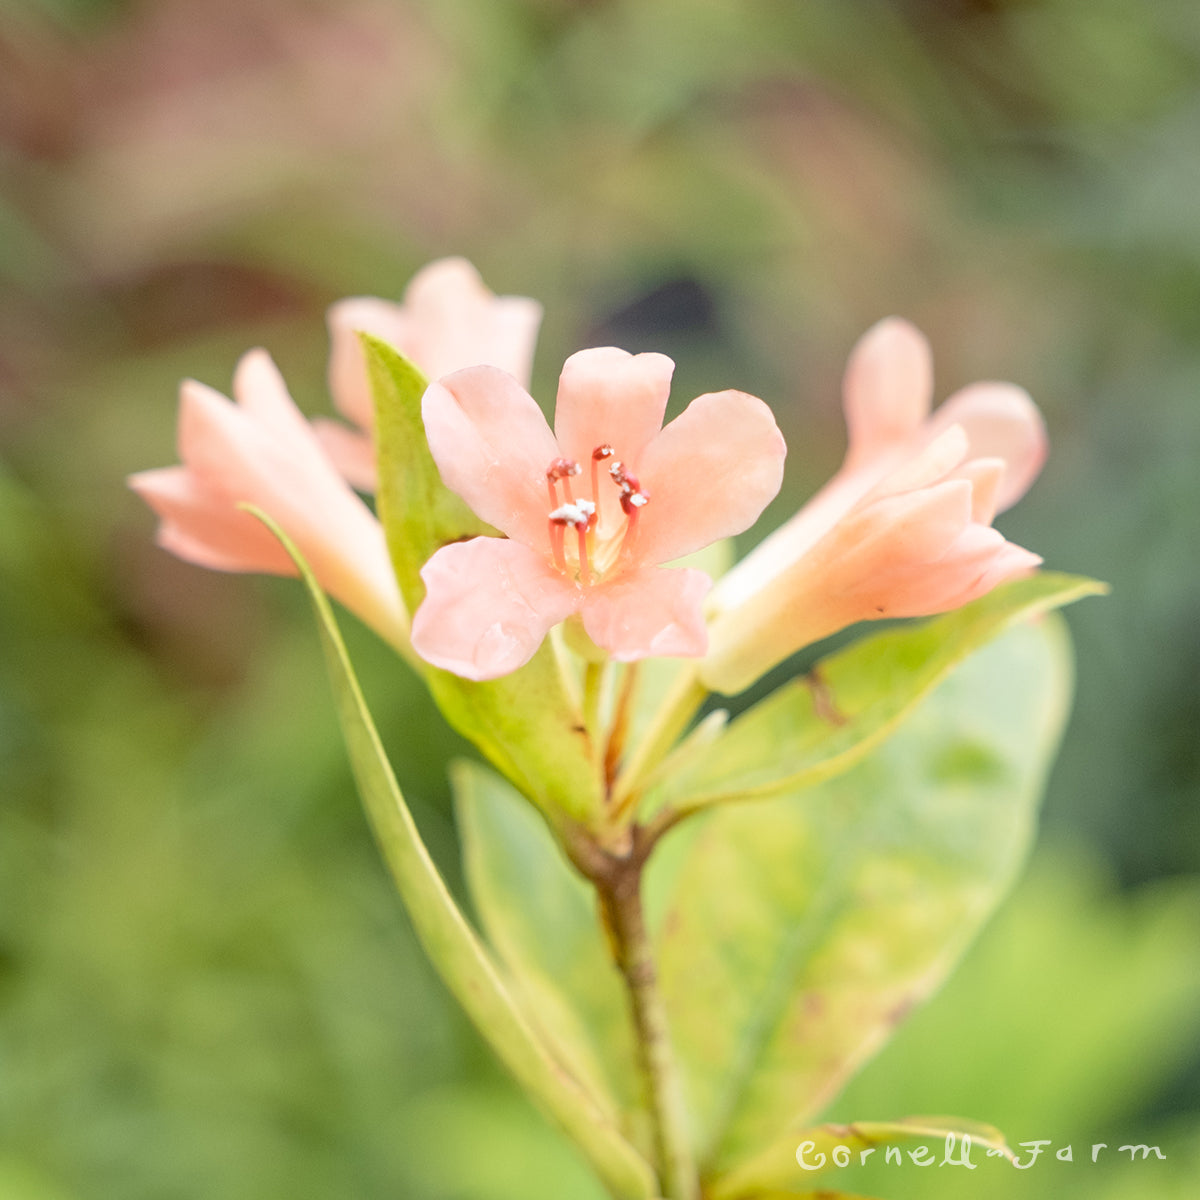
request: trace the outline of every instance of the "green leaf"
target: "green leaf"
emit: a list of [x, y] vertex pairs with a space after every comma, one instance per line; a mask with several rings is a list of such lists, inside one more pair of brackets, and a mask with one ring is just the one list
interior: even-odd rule
[[[548, 640], [526, 666], [500, 680], [473, 682], [424, 664], [424, 674], [434, 699], [449, 723], [471, 742], [556, 824], [565, 815], [587, 826], [599, 822], [602, 808], [602, 774], [576, 698], [570, 691]], [[377, 501], [398, 583], [411, 613], [425, 596], [419, 571], [432, 554], [450, 542], [496, 532], [476, 517], [462, 500], [443, 484], [428, 446], [421, 415], [421, 399], [428, 383], [422, 373], [388, 343], [360, 333], [375, 403], [379, 481]]]
[[646, 801], [646, 811], [666, 806], [685, 813], [736, 800], [759, 799], [795, 791], [849, 769], [892, 731], [957, 664], [1015, 622], [1108, 590], [1096, 581], [1055, 573], [1042, 573], [997, 589], [968, 606], [920, 625], [897, 628], [861, 640], [822, 661], [812, 672], [786, 685], [733, 721], [720, 737], [684, 746], [664, 763]]
[[733, 1176], [745, 1190], [776, 1187], [779, 1164], [795, 1152], [797, 1131], [814, 1118], [914, 1005], [938, 987], [978, 928], [1007, 890], [1030, 840], [1038, 797], [1067, 710], [1070, 685], [1068, 644], [1060, 621], [1046, 618], [1017, 627], [976, 653], [926, 698], [894, 735], [851, 771], [791, 797], [714, 809], [699, 821], [656, 929], [660, 977], [702, 1161], [709, 1177]]
[[376, 837], [421, 942], [437, 970], [494, 1051], [539, 1106], [577, 1143], [593, 1168], [616, 1197], [645, 1200], [655, 1194], [654, 1175], [648, 1163], [617, 1130], [599, 1102], [556, 1059], [526, 1019], [500, 977], [488, 953], [455, 904], [423, 844], [391, 771], [327, 600], [308, 567], [282, 531], [266, 515], [256, 512], [289, 552], [301, 572], [315, 610], [354, 774]]
[[507, 783], [482, 766], [461, 761], [452, 767], [457, 821], [462, 842], [465, 873], [471, 897], [489, 943], [502, 962], [534, 1025], [555, 1047], [560, 1057], [603, 1103], [614, 1120], [641, 1108], [634, 1043], [623, 985], [602, 938], [594, 889], [569, 865], [541, 819]]
[[[832, 1155], [838, 1147], [845, 1147], [849, 1154], [847, 1165], [860, 1166], [860, 1152], [915, 1141], [936, 1143], [938, 1153], [954, 1162], [964, 1150], [964, 1136], [970, 1139], [971, 1162], [990, 1151], [1011, 1160], [1013, 1155], [1002, 1133], [993, 1126], [964, 1119], [940, 1117], [915, 1117], [889, 1122], [858, 1121], [846, 1124], [826, 1124], [798, 1131], [787, 1142], [776, 1147], [777, 1160], [769, 1171], [760, 1165], [754, 1172], [752, 1180], [739, 1179], [736, 1172], [720, 1181], [710, 1193], [711, 1200], [734, 1200], [748, 1193], [761, 1200], [762, 1179], [769, 1174], [774, 1186], [801, 1186], [825, 1171], [839, 1168]], [[799, 1147], [804, 1147], [805, 1168], [798, 1165]], [[824, 1191], [804, 1194], [808, 1196], [840, 1195]], [[780, 1196], [796, 1197], [794, 1192], [779, 1192]]]

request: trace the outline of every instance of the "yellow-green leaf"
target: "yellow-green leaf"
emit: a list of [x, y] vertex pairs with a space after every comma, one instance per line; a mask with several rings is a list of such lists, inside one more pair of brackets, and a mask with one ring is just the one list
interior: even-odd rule
[[505, 985], [484, 946], [455, 903], [426, 850], [396, 782], [363, 697], [328, 601], [303, 559], [280, 529], [263, 514], [255, 513], [271, 528], [297, 564], [312, 600], [335, 693], [339, 717], [357, 784], [377, 839], [420, 940], [438, 972], [488, 1043], [536, 1103], [574, 1140], [613, 1195], [628, 1200], [648, 1200], [656, 1194], [652, 1168], [615, 1127], [603, 1104], [566, 1070], [529, 1023]]
[[[767, 1188], [801, 1187], [821, 1173], [839, 1167], [833, 1152], [843, 1146], [848, 1153], [848, 1165], [860, 1165], [862, 1151], [886, 1152], [887, 1148], [916, 1140], [935, 1144], [940, 1155], [955, 1163], [964, 1152], [970, 1154], [972, 1162], [990, 1151], [1011, 1159], [1012, 1154], [1001, 1131], [990, 1125], [965, 1119], [940, 1117], [915, 1117], [889, 1122], [854, 1122], [847, 1124], [826, 1124], [789, 1134], [741, 1170], [724, 1177], [710, 1192], [711, 1200], [735, 1200], [748, 1194], [759, 1200], [765, 1195], [776, 1194]], [[842, 1194], [823, 1191], [802, 1196], [837, 1196]], [[798, 1199], [795, 1193], [779, 1191], [779, 1195]], [[798, 1161], [802, 1146], [805, 1165], [802, 1169]]]
[[647, 809], [668, 806], [687, 813], [730, 801], [759, 799], [791, 792], [846, 771], [883, 740], [954, 667], [1013, 623], [1105, 591], [1105, 585], [1089, 579], [1054, 573], [1041, 573], [999, 588], [966, 607], [922, 624], [896, 628], [863, 639], [823, 660], [811, 673], [784, 686], [731, 723], [718, 738], [683, 747], [663, 765], [646, 805]]
[[642, 1104], [627, 997], [600, 930], [595, 890], [570, 866], [542, 820], [505, 781], [481, 765], [460, 761], [452, 770], [458, 827], [462, 843], [465, 874], [474, 906], [490, 945], [501, 960], [534, 1025], [558, 1050], [561, 1058], [634, 1136], [640, 1130], [640, 1118], [633, 1116]]
[[972, 655], [922, 702], [894, 734], [849, 772], [792, 796], [713, 809], [699, 819], [655, 930], [661, 984], [702, 1160], [709, 1178], [754, 1173], [754, 1163], [776, 1163], [779, 1144], [795, 1150], [797, 1132], [816, 1117], [912, 1007], [938, 987], [979, 927], [1009, 887], [1030, 840], [1038, 797], [1066, 712], [1070, 688], [1068, 644], [1060, 620], [1049, 617], [1018, 626]]

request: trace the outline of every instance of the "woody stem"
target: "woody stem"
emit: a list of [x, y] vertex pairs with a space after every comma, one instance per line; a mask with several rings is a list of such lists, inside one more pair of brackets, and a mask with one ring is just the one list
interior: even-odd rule
[[612, 868], [596, 881], [604, 917], [612, 935], [615, 960], [628, 992], [642, 1078], [651, 1119], [663, 1200], [700, 1200], [699, 1180], [689, 1139], [682, 1092], [670, 1044], [667, 1018], [657, 980], [657, 971], [645, 924], [641, 893], [641, 879], [645, 856], [636, 843], [628, 858], [609, 860]]

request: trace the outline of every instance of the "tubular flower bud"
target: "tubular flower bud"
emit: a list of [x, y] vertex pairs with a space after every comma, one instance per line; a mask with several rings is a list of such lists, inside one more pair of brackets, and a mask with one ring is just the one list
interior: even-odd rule
[[240, 359], [234, 378], [235, 403], [203, 384], [186, 380], [181, 389], [178, 446], [183, 465], [140, 472], [127, 481], [161, 518], [157, 536], [161, 546], [187, 561], [218, 570], [296, 575], [292, 560], [262, 523], [238, 506], [249, 503], [269, 514], [299, 547], [323, 587], [395, 646], [407, 646], [407, 615], [397, 587], [380, 524], [335, 469], [303, 415], [297, 410], [274, 363], [264, 350], [253, 350]]
[[932, 370], [929, 343], [906, 321], [891, 317], [874, 326], [853, 349], [842, 388], [850, 443], [842, 468], [814, 498], [723, 578], [710, 599], [710, 649], [700, 674], [707, 686], [729, 694], [739, 691], [795, 651], [857, 621], [936, 614], [959, 607], [1002, 582], [1031, 572], [1041, 558], [1005, 540], [990, 524], [996, 513], [1014, 504], [1033, 482], [1046, 456], [1046, 436], [1040, 413], [1026, 392], [1008, 383], [976, 383], [954, 394], [931, 416]]

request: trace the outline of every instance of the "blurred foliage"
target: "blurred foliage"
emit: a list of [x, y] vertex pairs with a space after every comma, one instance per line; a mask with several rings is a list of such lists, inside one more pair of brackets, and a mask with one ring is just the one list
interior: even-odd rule
[[[309, 411], [325, 409], [323, 307], [344, 293], [396, 295], [415, 268], [441, 253], [468, 253], [497, 290], [538, 296], [548, 311], [534, 382], [547, 399], [564, 354], [605, 340], [678, 358], [676, 400], [730, 385], [769, 399], [791, 445], [787, 490], [762, 522], [764, 532], [829, 475], [843, 447], [836, 383], [852, 338], [886, 311], [913, 317], [935, 341], [941, 394], [978, 377], [1014, 378], [1045, 408], [1054, 451], [1042, 481], [1002, 527], [1056, 567], [1112, 580], [1114, 597], [1071, 613], [1079, 660], [1078, 705], [1049, 794], [1049, 825], [1060, 846], [943, 994], [836, 1107], [840, 1117], [958, 1110], [1003, 1125], [1011, 1136], [1173, 1142], [1167, 1164], [1089, 1170], [1040, 1164], [1019, 1185], [1057, 1196], [1184, 1197], [1200, 1154], [1194, 884], [1200, 865], [1200, 628], [1195, 619], [1200, 563], [1200, 10], [1185, 0], [409, 0], [3, 0], [0, 25], [0, 1198], [407, 1196], [423, 1200], [594, 1195], [594, 1188], [488, 1062], [418, 954], [358, 814], [304, 602], [293, 586], [208, 575], [153, 550], [150, 518], [119, 484], [125, 472], [170, 460], [177, 380], [187, 373], [223, 388], [241, 349], [266, 344]], [[351, 647], [420, 824], [452, 879], [456, 861], [442, 762], [462, 745], [441, 728], [406, 671], [360, 634]], [[1083, 845], [1114, 873], [1088, 883], [1069, 864]], [[932, 1187], [937, 1174], [897, 1173], [885, 1195]], [[1176, 883], [1116, 892], [1167, 875]]]

